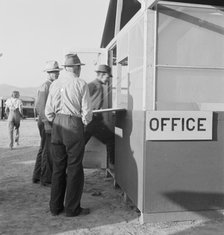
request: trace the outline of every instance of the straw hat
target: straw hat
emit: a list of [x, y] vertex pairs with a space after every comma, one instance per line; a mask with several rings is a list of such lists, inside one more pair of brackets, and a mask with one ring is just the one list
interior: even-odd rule
[[67, 54], [65, 57], [65, 64], [63, 66], [67, 67], [71, 67], [79, 65], [81, 66], [86, 64], [81, 63], [81, 62], [77, 54]]
[[46, 64], [44, 71], [45, 72], [56, 72], [62, 70], [62, 68], [59, 68], [58, 62], [53, 60], [51, 61], [47, 61]]

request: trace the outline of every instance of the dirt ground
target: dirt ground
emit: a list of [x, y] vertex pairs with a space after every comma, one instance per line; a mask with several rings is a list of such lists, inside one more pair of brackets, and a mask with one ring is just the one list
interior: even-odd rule
[[82, 206], [91, 208], [91, 212], [89, 215], [70, 218], [64, 216], [64, 214], [54, 217], [50, 214], [48, 206], [50, 193], [50, 188], [31, 183], [32, 174], [39, 143], [39, 137], [35, 120], [25, 120], [21, 122], [21, 132], [20, 145], [11, 150], [8, 147], [8, 142], [7, 121], [0, 121], [0, 158], [1, 162], [0, 167], [0, 234], [7, 234], [11, 235], [16, 234], [20, 235], [31, 234], [64, 234], [68, 235], [77, 234], [93, 234], [100, 235], [119, 234], [123, 235], [128, 234], [134, 234], [138, 235], [145, 234], [153, 235], [178, 234], [182, 235], [187, 234], [203, 235], [224, 234], [224, 219], [215, 220], [211, 220], [205, 223], [201, 221], [192, 221], [165, 223], [150, 224], [150, 223], [142, 225], [138, 222], [139, 213], [133, 205], [124, 202], [122, 190], [113, 188], [113, 179], [106, 177], [104, 169], [85, 169], [85, 182], [84, 191], [82, 199]]

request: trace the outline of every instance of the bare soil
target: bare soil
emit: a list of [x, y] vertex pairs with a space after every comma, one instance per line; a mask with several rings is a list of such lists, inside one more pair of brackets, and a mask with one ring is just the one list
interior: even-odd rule
[[153, 234], [151, 235], [164, 234], [224, 234], [224, 224], [223, 220], [217, 220], [204, 223], [201, 221], [194, 221], [148, 224], [141, 225], [138, 220], [139, 216], [138, 210], [130, 203], [125, 203], [123, 199], [123, 194], [121, 190], [113, 187], [113, 178], [106, 177], [105, 170], [99, 169], [85, 169], [85, 185], [82, 200], [82, 206], [91, 208], [91, 212], [89, 215], [70, 218], [66, 217], [62, 214], [58, 216], [51, 216], [48, 205], [50, 194], [50, 188], [41, 186], [38, 184], [32, 184], [32, 173], [39, 144], [39, 137], [36, 122], [33, 120], [25, 120], [21, 122], [21, 131], [20, 145], [11, 150], [8, 148], [9, 140], [8, 142], [7, 121], [0, 121], [0, 224], [0, 234], [7, 234], [11, 235], [16, 234], [20, 235], [29, 234], [92, 234], [119, 234], [123, 235], [128, 234]]

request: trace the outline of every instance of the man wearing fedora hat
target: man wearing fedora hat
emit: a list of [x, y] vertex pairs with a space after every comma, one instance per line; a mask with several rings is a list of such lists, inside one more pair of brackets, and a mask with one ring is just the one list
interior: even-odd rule
[[[114, 162], [114, 133], [105, 125], [102, 114], [100, 113], [95, 113], [91, 122], [86, 126], [84, 135], [85, 137], [85, 144], [88, 144], [87, 143], [91, 137], [92, 136], [97, 137], [96, 138], [106, 145], [107, 149], [108, 167], [113, 168]], [[93, 110], [97, 110], [102, 108], [104, 100], [104, 90], [103, 86], [107, 84], [109, 81], [110, 77], [112, 77], [111, 72], [111, 68], [107, 65], [103, 64], [99, 64], [96, 70], [97, 75], [96, 79], [89, 83], [88, 85], [92, 103], [92, 106]]]
[[45, 110], [46, 116], [51, 123], [52, 121], [52, 138], [51, 138], [53, 158], [53, 168], [50, 203], [50, 210], [52, 215], [59, 215], [64, 209], [66, 216], [71, 217], [89, 213], [89, 208], [82, 208], [80, 203], [84, 184], [84, 174], [82, 162], [84, 153], [84, 125], [87, 125], [91, 121], [92, 117], [91, 101], [90, 101], [88, 85], [83, 79], [79, 78], [82, 64], [77, 54], [70, 54], [65, 56], [65, 70], [63, 74], [60, 74], [59, 79], [53, 83], [50, 89]]
[[49, 91], [50, 85], [58, 78], [61, 68], [60, 69], [57, 61], [52, 60], [46, 62], [46, 66], [44, 70], [47, 74], [47, 79], [41, 86], [38, 91], [36, 103], [36, 110], [38, 117], [38, 127], [41, 139], [40, 144], [39, 150], [36, 159], [36, 161], [33, 173], [33, 177], [32, 180], [34, 184], [40, 182], [42, 186], [47, 186], [51, 184], [52, 168], [51, 144], [51, 127], [45, 115], [45, 107]]

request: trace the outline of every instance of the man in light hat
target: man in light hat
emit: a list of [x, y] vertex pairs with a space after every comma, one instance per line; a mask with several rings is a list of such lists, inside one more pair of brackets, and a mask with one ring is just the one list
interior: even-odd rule
[[12, 93], [12, 97], [7, 99], [5, 103], [5, 109], [8, 119], [8, 125], [9, 131], [10, 143], [9, 145], [10, 149], [13, 149], [14, 142], [13, 138], [14, 130], [15, 127], [15, 141], [17, 144], [18, 146], [19, 142], [19, 130], [21, 117], [23, 117], [22, 102], [19, 98], [20, 96], [19, 91], [13, 91]]
[[89, 214], [89, 208], [81, 208], [81, 197], [83, 192], [84, 180], [84, 174], [82, 162], [84, 153], [84, 125], [86, 125], [92, 120], [92, 112], [88, 86], [84, 80], [79, 78], [82, 64], [77, 54], [70, 54], [65, 57], [65, 71], [58, 77], [60, 78], [51, 85], [45, 111], [46, 116], [51, 123], [52, 121], [52, 138], [51, 138], [53, 158], [53, 168], [50, 203], [50, 210], [52, 215], [59, 215], [64, 209], [66, 217], [71, 217], [81, 215]]
[[44, 72], [48, 73], [47, 74], [47, 79], [41, 86], [38, 91], [36, 103], [36, 111], [38, 115], [38, 127], [41, 139], [39, 150], [36, 159], [36, 161], [33, 173], [33, 177], [32, 179], [33, 183], [38, 183], [40, 182], [42, 186], [47, 186], [51, 184], [52, 168], [51, 144], [51, 127], [45, 115], [45, 107], [49, 91], [49, 88], [54, 81], [58, 78], [61, 68], [60, 69], [57, 61], [52, 60], [46, 62], [46, 66]]
[[[103, 118], [102, 113], [95, 113], [92, 120], [87, 126], [85, 129], [85, 143], [86, 145], [92, 135], [93, 136], [95, 137], [99, 140], [106, 145], [107, 149], [108, 167], [113, 169], [114, 163], [114, 134], [105, 124]], [[111, 73], [111, 69], [108, 65], [102, 64], [97, 67], [96, 71], [97, 75], [96, 79], [89, 83], [88, 85], [92, 103], [92, 106], [93, 110], [97, 110], [102, 108], [103, 107], [104, 97], [104, 90], [103, 86], [104, 86], [108, 83], [110, 78], [112, 77]]]

